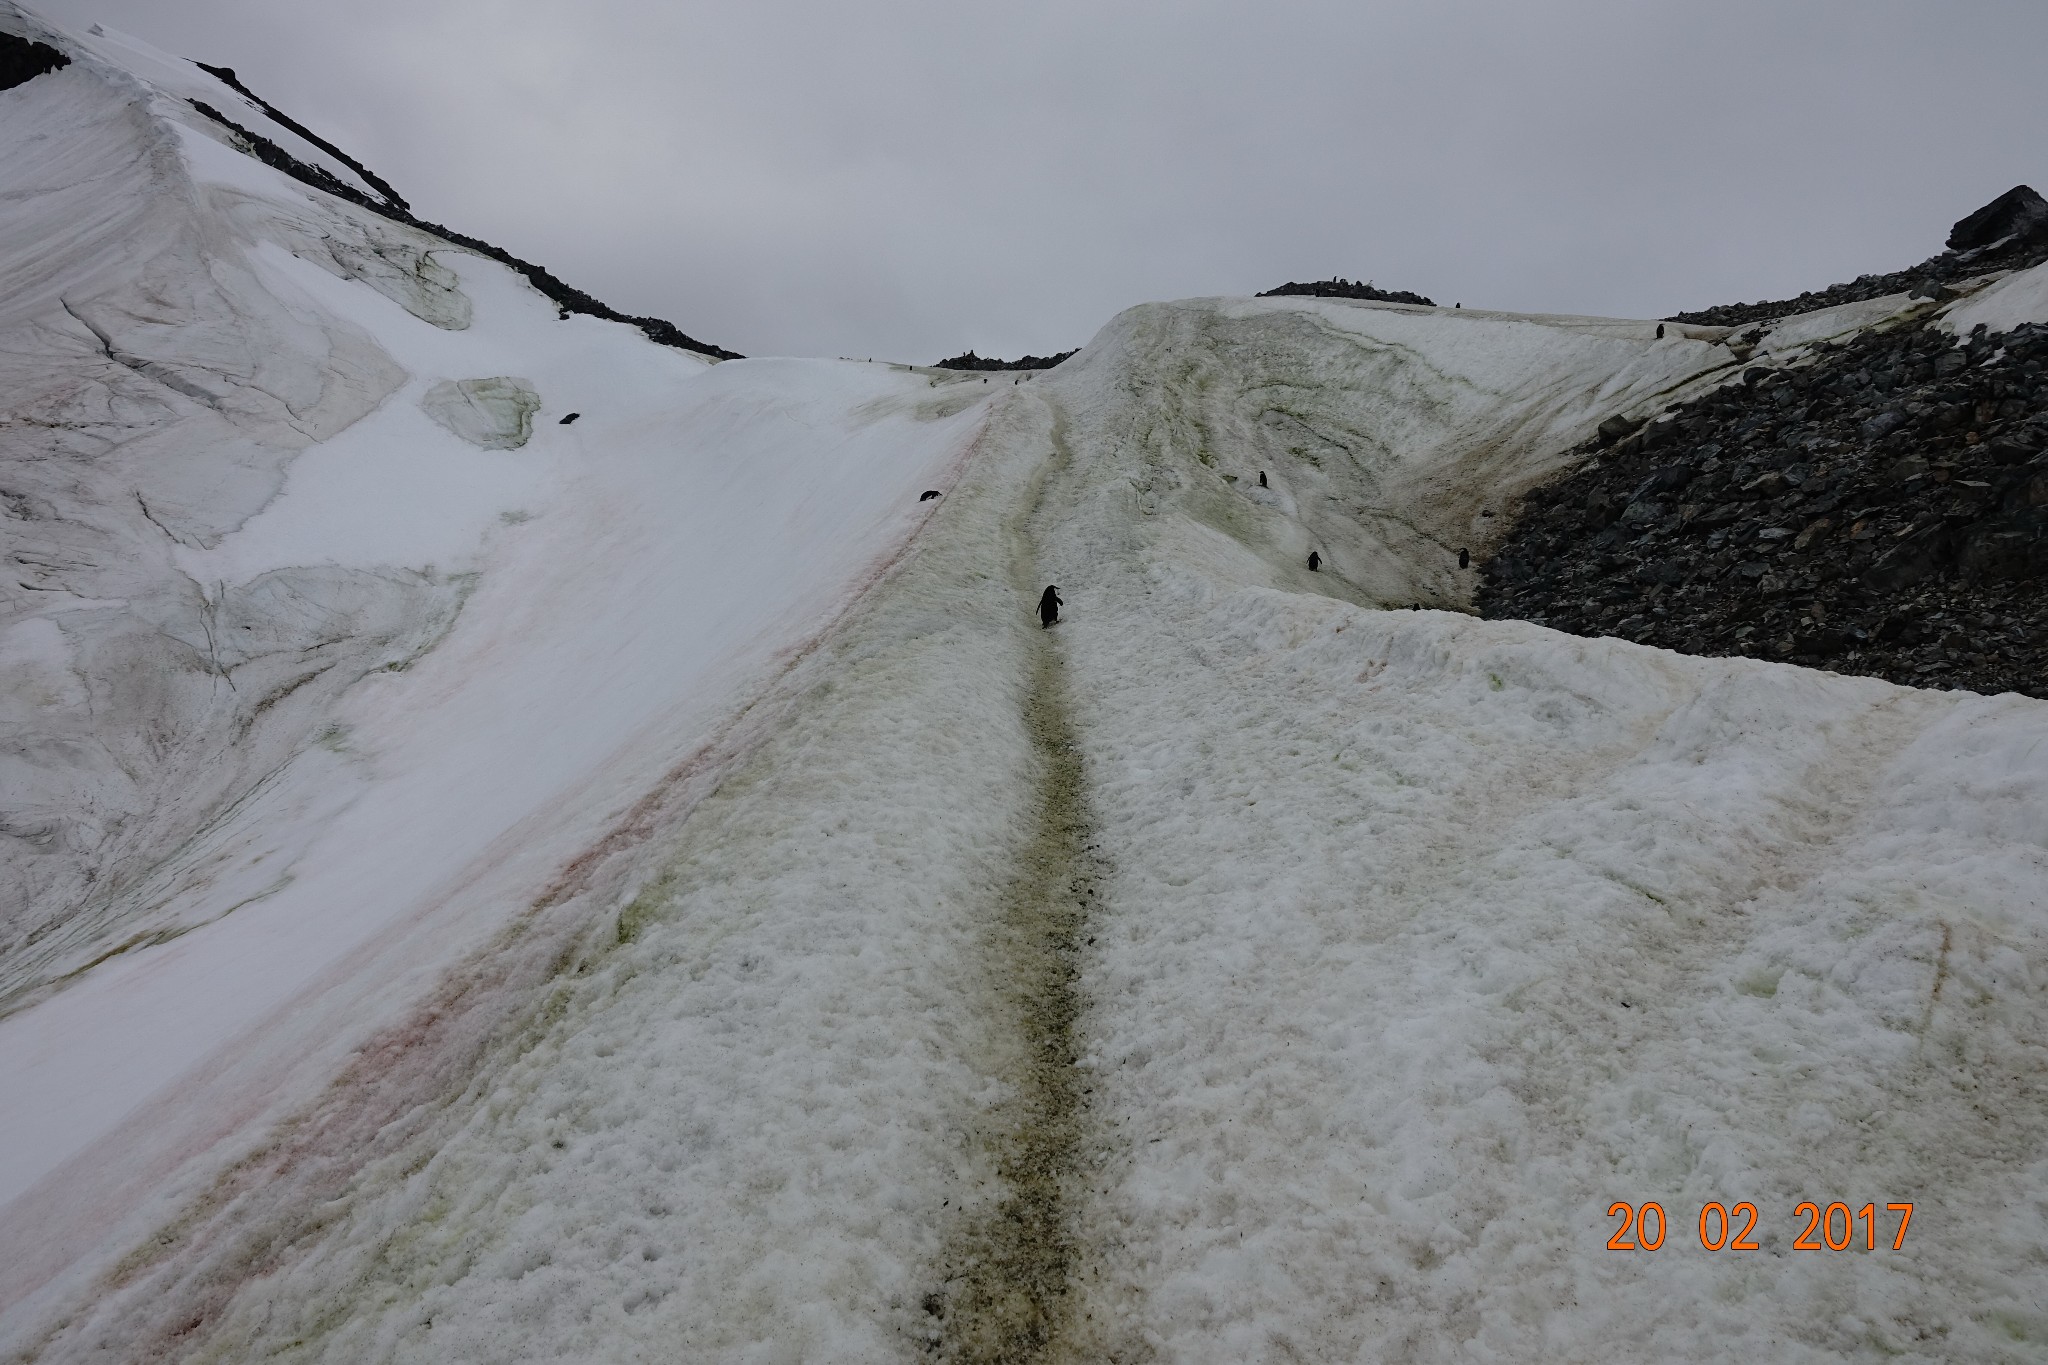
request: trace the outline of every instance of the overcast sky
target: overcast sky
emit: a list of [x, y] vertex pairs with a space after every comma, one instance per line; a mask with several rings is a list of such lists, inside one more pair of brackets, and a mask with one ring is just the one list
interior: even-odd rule
[[1125, 305], [1343, 275], [1471, 306], [1638, 316], [1790, 293], [1923, 260], [1960, 216], [2020, 181], [2048, 190], [2048, 1], [2034, 0], [1418, 0], [1414, 3], [1167, 0], [730, 0], [27, 0], [61, 24], [98, 22], [221, 66], [391, 180], [422, 215], [505, 246], [624, 310], [668, 317], [689, 333], [752, 354], [854, 355], [929, 361], [971, 346], [988, 355], [1080, 345]]

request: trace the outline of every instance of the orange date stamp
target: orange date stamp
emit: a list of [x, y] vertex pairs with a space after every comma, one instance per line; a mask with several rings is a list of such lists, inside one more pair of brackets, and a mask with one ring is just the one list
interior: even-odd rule
[[[1856, 1247], [1860, 1222], [1862, 1250], [1875, 1251], [1880, 1246], [1879, 1224], [1897, 1214], [1896, 1232], [1890, 1239], [1890, 1250], [1902, 1250], [1914, 1208], [1913, 1203], [1886, 1203], [1882, 1220], [1875, 1202], [1853, 1209], [1845, 1202], [1832, 1202], [1823, 1207], [1812, 1200], [1797, 1204], [1793, 1217], [1806, 1220], [1803, 1229], [1790, 1245], [1796, 1251], [1845, 1251]], [[1701, 1248], [1710, 1251], [1755, 1251], [1763, 1248], [1754, 1238], [1761, 1220], [1755, 1204], [1745, 1201], [1730, 1206], [1711, 1201], [1698, 1210], [1697, 1231]], [[1650, 1201], [1637, 1205], [1616, 1200], [1607, 1211], [1607, 1216], [1623, 1220], [1605, 1244], [1608, 1249], [1621, 1251], [1662, 1249], [1670, 1221], [1661, 1203]]]

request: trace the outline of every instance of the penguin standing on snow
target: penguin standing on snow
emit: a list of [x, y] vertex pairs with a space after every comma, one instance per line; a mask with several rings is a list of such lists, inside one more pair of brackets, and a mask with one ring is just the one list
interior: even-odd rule
[[1470, 563], [1469, 549], [1461, 548], [1458, 553], [1458, 565], [1460, 569], [1465, 569], [1469, 567]]
[[1307, 566], [1311, 572], [1315, 572], [1319, 571], [1321, 560], [1319, 552], [1312, 550], [1309, 555], [1307, 561]]
[[1057, 621], [1059, 610], [1063, 603], [1055, 585], [1047, 585], [1039, 600], [1038, 609], [1043, 628], [1048, 628]]
[[1262, 488], [1268, 488], [1269, 486], [1267, 475], [1265, 471], [1259, 471], [1259, 486]]

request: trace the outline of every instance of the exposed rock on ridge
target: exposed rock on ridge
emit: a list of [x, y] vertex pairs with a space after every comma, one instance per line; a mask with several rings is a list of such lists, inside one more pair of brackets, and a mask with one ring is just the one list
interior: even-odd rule
[[965, 371], [1016, 371], [1052, 369], [1077, 353], [1077, 348], [1047, 356], [1026, 355], [1011, 361], [980, 357], [971, 349], [957, 356], [936, 362], [935, 368]]
[[409, 211], [410, 205], [384, 180], [337, 146], [316, 134], [258, 95], [241, 82], [232, 68], [213, 66], [203, 62], [194, 62], [196, 66], [217, 78], [261, 108], [273, 120], [344, 163], [368, 185], [398, 209]]
[[1380, 290], [1372, 285], [1341, 278], [1307, 283], [1291, 282], [1261, 293], [1257, 297], [1292, 296], [1336, 297], [1434, 307], [1434, 300], [1413, 292]]
[[2020, 185], [1955, 224], [1946, 244], [1951, 251], [1966, 251], [1994, 245], [2008, 238], [2025, 238], [2048, 234], [2048, 203], [2029, 186]]
[[[266, 137], [245, 127], [203, 101], [191, 100], [194, 109], [232, 132], [243, 149], [261, 161], [313, 187], [391, 219], [428, 232], [518, 270], [540, 293], [556, 302], [567, 314], [584, 314], [637, 327], [654, 342], [722, 359], [742, 359], [739, 353], [695, 339], [664, 319], [624, 314], [583, 291], [568, 286], [550, 272], [489, 243], [415, 216], [384, 182], [298, 124], [274, 112], [273, 107], [248, 92], [230, 73], [224, 80], [278, 118], [280, 123], [345, 161], [389, 199], [379, 199], [353, 188], [322, 168], [306, 164]], [[225, 69], [196, 64], [217, 75]]]
[[1873, 274], [1786, 300], [1724, 305], [1670, 315], [1665, 321], [1718, 326], [1739, 326], [1910, 291], [1937, 298], [1948, 284], [1995, 271], [2025, 269], [2048, 260], [2048, 207], [2031, 188], [2021, 185], [1957, 223], [1948, 238], [1949, 250], [1909, 269], [1885, 274]]
[[0, 33], [0, 90], [11, 89], [39, 75], [68, 65], [70, 59], [60, 51], [43, 43], [5, 33]]

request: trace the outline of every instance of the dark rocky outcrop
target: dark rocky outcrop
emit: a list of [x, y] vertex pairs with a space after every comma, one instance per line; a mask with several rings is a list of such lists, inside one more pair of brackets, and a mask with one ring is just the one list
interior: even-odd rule
[[1949, 250], [1909, 269], [1885, 274], [1873, 274], [1785, 300], [1725, 305], [1671, 315], [1666, 321], [1715, 326], [1742, 326], [1824, 308], [1902, 293], [1939, 297], [1942, 287], [1954, 281], [2001, 270], [2025, 269], [2048, 260], [2048, 205], [2044, 205], [2039, 218], [2029, 218], [2030, 205], [2042, 205], [2041, 196], [2022, 184], [1957, 223], [1948, 240]]
[[252, 91], [240, 81], [233, 69], [195, 62], [196, 66], [212, 75], [261, 108], [271, 119], [348, 166], [361, 180], [390, 204], [401, 210], [409, 210], [410, 206], [389, 184], [354, 158], [330, 142], [322, 138]]
[[[271, 140], [237, 123], [205, 102], [194, 100], [191, 105], [201, 114], [228, 129], [250, 155], [308, 185], [390, 219], [407, 224], [513, 268], [562, 309], [564, 315], [583, 314], [635, 326], [654, 342], [722, 359], [742, 359], [739, 353], [693, 339], [667, 320], [623, 314], [582, 291], [566, 285], [548, 271], [491, 244], [413, 215], [394, 194], [389, 201], [368, 195], [322, 168], [302, 162]], [[367, 177], [366, 184], [383, 185], [383, 181]], [[285, 124], [310, 139], [297, 124]], [[206, 68], [218, 74], [227, 68]], [[359, 169], [352, 158], [346, 164]]]
[[70, 60], [64, 53], [46, 44], [7, 33], [0, 33], [0, 90], [10, 89], [48, 72], [67, 66]]
[[1484, 568], [1477, 604], [1488, 617], [1526, 619], [1581, 635], [1608, 635], [1696, 654], [1755, 655], [1922, 686], [2048, 694], [2048, 330], [2029, 324], [2002, 335], [1975, 334], [1964, 343], [1928, 325], [1860, 336], [1799, 370], [1750, 369], [1742, 382], [1691, 402], [1636, 430], [1615, 429], [1587, 444], [1577, 471], [1526, 496], [1514, 529]]
[[1945, 245], [1952, 251], [1963, 251], [1992, 246], [2009, 237], [2030, 237], [2040, 234], [2048, 235], [2048, 202], [2029, 186], [2020, 185], [1956, 223]]
[[1335, 277], [1329, 280], [1305, 283], [1293, 282], [1260, 293], [1257, 297], [1294, 296], [1337, 297], [1434, 307], [1434, 300], [1412, 292], [1380, 290], [1372, 285]]
[[980, 357], [970, 350], [961, 355], [936, 362], [934, 368], [969, 371], [1008, 371], [1041, 370], [1053, 368], [1078, 352], [1076, 348], [1049, 356], [1027, 355], [1011, 361]]

